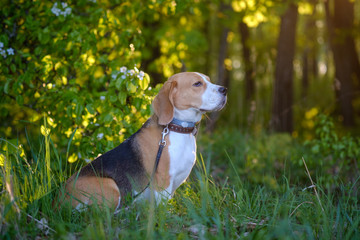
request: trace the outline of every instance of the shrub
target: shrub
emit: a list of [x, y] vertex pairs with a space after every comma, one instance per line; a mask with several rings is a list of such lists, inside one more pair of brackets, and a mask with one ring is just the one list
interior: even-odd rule
[[308, 156], [309, 162], [315, 166], [320, 166], [319, 170], [324, 172], [323, 176], [327, 178], [326, 180], [332, 182], [339, 177], [348, 179], [354, 181], [356, 176], [358, 176], [359, 172], [358, 165], [360, 157], [360, 138], [353, 137], [349, 135], [341, 137], [338, 134], [335, 129], [333, 120], [327, 116], [322, 114], [318, 116], [315, 126], [315, 138], [305, 144], [311, 148], [311, 156]]
[[5, 97], [0, 98], [0, 135], [10, 139], [18, 135], [23, 136], [23, 127], [31, 122], [42, 122], [44, 116], [46, 120], [42, 128], [49, 132], [59, 150], [64, 151], [71, 140], [76, 149], [72, 149], [74, 153], [69, 156], [69, 161], [75, 161], [79, 158], [90, 159], [111, 148], [135, 131], [150, 114], [149, 104], [157, 89], [148, 88], [150, 79], [147, 74], [137, 69], [136, 65], [140, 63], [140, 53], [137, 49], [144, 43], [138, 25], [138, 16], [145, 11], [152, 11], [144, 7], [141, 1], [130, 4], [122, 4], [115, 2], [103, 2], [81, 0], [68, 3], [62, 2], [26, 1], [20, 3], [13, 1], [7, 1], [0, 10], [1, 21], [0, 38], [0, 91]]

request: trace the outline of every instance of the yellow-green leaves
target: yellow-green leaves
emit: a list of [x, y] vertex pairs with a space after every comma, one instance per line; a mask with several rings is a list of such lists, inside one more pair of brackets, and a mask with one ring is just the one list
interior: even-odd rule
[[129, 93], [135, 93], [137, 88], [131, 81], [127, 81], [129, 82], [126, 82], [126, 88]]
[[[14, 138], [14, 128], [23, 133], [24, 122], [34, 122], [39, 126], [32, 129], [31, 135], [39, 134], [61, 149], [66, 149], [72, 129], [78, 129], [71, 142], [72, 150], [82, 154], [78, 159], [93, 159], [98, 153], [103, 152], [131, 134], [144, 123], [151, 113], [149, 106], [156, 91], [149, 90], [150, 77], [135, 66], [140, 66], [145, 38], [142, 33], [143, 11], [149, 16], [158, 11], [158, 5], [152, 10], [144, 7], [143, 3], [133, 3], [121, 4], [114, 8], [113, 2], [76, 1], [68, 2], [66, 6], [60, 3], [31, 1], [19, 5], [10, 1], [0, 9], [0, 13], [5, 30], [0, 35], [0, 69], [0, 92], [4, 93], [5, 99], [0, 109], [0, 115], [4, 120], [0, 130], [8, 138]], [[54, 123], [38, 123], [44, 114], [46, 119], [52, 119]], [[105, 136], [100, 139], [95, 138], [100, 132]], [[27, 137], [23, 135], [18, 137], [23, 140]], [[52, 159], [53, 156], [47, 155], [46, 159]], [[67, 156], [73, 156], [71, 151]], [[144, 99], [144, 95], [150, 96]]]
[[141, 80], [140, 78], [139, 82], [139, 86], [140, 86], [142, 90], [146, 90], [148, 87], [150, 82], [150, 78], [148, 74], [145, 74], [143, 79]]
[[41, 134], [44, 136], [48, 136], [50, 133], [50, 128], [48, 128], [43, 125], [41, 125]]

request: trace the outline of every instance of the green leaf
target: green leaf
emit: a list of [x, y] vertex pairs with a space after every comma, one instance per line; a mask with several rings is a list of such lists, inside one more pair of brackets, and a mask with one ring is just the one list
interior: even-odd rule
[[9, 89], [10, 81], [8, 80], [5, 84], [4, 88], [4, 92], [7, 94], [9, 94]]
[[121, 104], [121, 105], [125, 105], [126, 101], [127, 94], [125, 93], [127, 92], [121, 92], [118, 94], [118, 98]]
[[40, 55], [42, 52], [42, 48], [40, 47], [36, 47], [34, 52], [36, 56], [37, 55]]
[[320, 150], [318, 145], [314, 145], [311, 149], [313, 153], [318, 153], [319, 151]]
[[121, 88], [122, 83], [124, 79], [123, 79], [120, 77], [116, 80], [115, 85], [116, 89], [120, 90]]
[[94, 114], [95, 114], [95, 110], [94, 109], [93, 104], [87, 104], [86, 106], [86, 110], [87, 109], [89, 113]]
[[129, 93], [135, 93], [137, 88], [132, 82], [128, 81], [126, 84], [126, 87]]
[[143, 100], [139, 98], [135, 98], [134, 101], [134, 103], [133, 103], [136, 109], [139, 110], [140, 110], [142, 101]]
[[16, 71], [16, 65], [15, 64], [11, 64], [10, 67], [11, 70], [14, 74]]
[[145, 74], [144, 78], [142, 79], [144, 80], [139, 80], [139, 86], [140, 86], [142, 90], [146, 90], [147, 89], [150, 82], [150, 78], [148, 74]]
[[81, 116], [82, 112], [84, 109], [83, 105], [79, 103], [77, 104], [76, 105], [75, 112], [76, 116]]
[[23, 95], [17, 95], [16, 100], [19, 105], [22, 106], [24, 102], [24, 100], [22, 96]]
[[111, 95], [110, 98], [110, 102], [114, 103], [115, 101], [116, 103], [117, 99], [116, 95]]
[[110, 114], [106, 114], [104, 118], [104, 122], [107, 123], [111, 123], [111, 122], [113, 119], [112, 115]]

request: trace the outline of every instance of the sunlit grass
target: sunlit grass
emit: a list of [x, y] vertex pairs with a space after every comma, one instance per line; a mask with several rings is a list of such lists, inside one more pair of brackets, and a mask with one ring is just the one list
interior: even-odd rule
[[[50, 134], [48, 139], [43, 135], [35, 142], [28, 140], [29, 156], [21, 156], [21, 150], [14, 146], [1, 153], [5, 156], [5, 166], [1, 170], [0, 220], [0, 239], [33, 239], [37, 237], [43, 238], [66, 239], [115, 239], [119, 238], [142, 239], [172, 239], [176, 237], [182, 239], [197, 238], [206, 239], [356, 239], [360, 237], [359, 231], [360, 215], [356, 182], [351, 184], [339, 183], [330, 186], [313, 176], [318, 192], [319, 200], [312, 187], [308, 188], [312, 182], [295, 182], [285, 170], [282, 176], [274, 178], [278, 187], [274, 188], [264, 183], [255, 183], [244, 177], [244, 173], [239, 170], [242, 163], [241, 151], [237, 152], [231, 143], [232, 136], [228, 132], [229, 136], [223, 136], [225, 147], [216, 148], [211, 145], [199, 155], [196, 165], [188, 181], [177, 190], [173, 199], [156, 207], [151, 203], [140, 203], [131, 205], [114, 215], [110, 209], [91, 206], [86, 212], [75, 212], [68, 206], [59, 209], [52, 204], [64, 182], [77, 167], [64, 161], [66, 153], [59, 153], [52, 143]], [[51, 158], [51, 178], [48, 177], [47, 153]], [[228, 168], [221, 174], [216, 174], [220, 165]], [[287, 157], [281, 152], [268, 153], [280, 157]], [[1, 139], [1, 147], [10, 143], [4, 139]], [[248, 136], [248, 140], [253, 142], [262, 141]], [[270, 165], [264, 175], [273, 172]], [[242, 147], [244, 143], [237, 142], [237, 147]], [[264, 156], [258, 155], [260, 162]], [[12, 192], [6, 185], [13, 187]], [[200, 140], [206, 147], [206, 141]], [[241, 134], [234, 134], [238, 139]], [[305, 175], [305, 167], [301, 170]]]

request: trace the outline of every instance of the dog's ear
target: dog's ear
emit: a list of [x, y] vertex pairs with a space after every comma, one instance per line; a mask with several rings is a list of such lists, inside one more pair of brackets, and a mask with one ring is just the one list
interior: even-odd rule
[[170, 82], [166, 82], [160, 90], [158, 94], [155, 98], [152, 104], [153, 105], [154, 113], [157, 115], [158, 119], [158, 124], [161, 125], [165, 125], [171, 122], [174, 116], [174, 95], [176, 91], [177, 87], [177, 83], [176, 81], [172, 81]]

